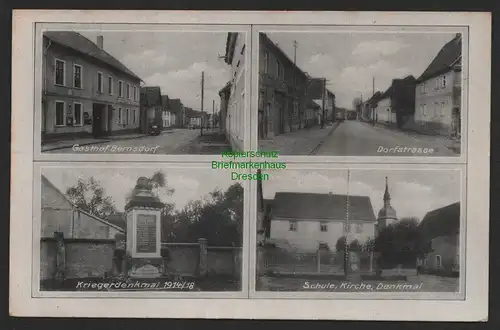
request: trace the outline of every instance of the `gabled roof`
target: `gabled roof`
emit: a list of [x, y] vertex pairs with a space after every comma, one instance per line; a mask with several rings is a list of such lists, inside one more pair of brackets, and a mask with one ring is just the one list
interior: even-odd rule
[[266, 33], [261, 32], [259, 33], [263, 40], [267, 42], [270, 46], [284, 57], [289, 63], [293, 67], [301, 74], [307, 78], [308, 79], [311, 77], [294, 63], [283, 50], [268, 37]]
[[142, 81], [140, 77], [133, 72], [122, 63], [110, 54], [104, 50], [99, 48], [96, 44], [77, 32], [71, 31], [48, 31], [44, 32], [44, 36], [50, 40], [62, 46], [66, 47], [104, 63], [134, 78]]
[[162, 103], [161, 90], [159, 86], [150, 86], [146, 87], [141, 87], [140, 90], [141, 97], [140, 100], [141, 105], [147, 107], [153, 106], [162, 105]]
[[452, 235], [458, 233], [460, 228], [460, 201], [441, 208], [428, 212], [420, 223], [419, 226], [424, 237], [429, 240], [439, 236]]
[[459, 60], [460, 62], [462, 48], [461, 35], [457, 34], [452, 40], [445, 44], [432, 61], [426, 69], [418, 79], [418, 81], [423, 81], [448, 71], [452, 69], [454, 65], [456, 65]]
[[84, 214], [91, 218], [116, 229], [122, 231], [124, 230], [123, 227], [118, 226], [94, 215], [78, 207], [71, 202], [66, 195], [61, 192], [54, 184], [43, 175], [41, 175], [42, 181], [44, 183], [50, 187], [72, 206], [75, 210]]
[[125, 232], [126, 228], [126, 223], [125, 214], [123, 213], [116, 213], [109, 215], [106, 219], [106, 221], [124, 230]]
[[[353, 196], [330, 194], [307, 193], [287, 192], [277, 192], [275, 196], [273, 204], [272, 213], [273, 218], [282, 218], [310, 220], [341, 221], [345, 221], [347, 217], [347, 212], [349, 212], [348, 220], [359, 221], [374, 222], [376, 219], [369, 196]], [[346, 207], [349, 202], [349, 208]]]
[[164, 109], [170, 109], [170, 100], [168, 96], [169, 95], [161, 95], [161, 102]]

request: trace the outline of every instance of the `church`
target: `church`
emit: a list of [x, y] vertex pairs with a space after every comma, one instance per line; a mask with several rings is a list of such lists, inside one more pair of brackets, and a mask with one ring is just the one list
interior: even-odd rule
[[346, 235], [351, 241], [356, 239], [362, 244], [376, 237], [381, 230], [397, 221], [397, 213], [391, 205], [388, 179], [386, 176], [385, 189], [383, 196], [383, 205], [376, 218], [370, 197], [366, 196], [340, 195], [329, 193], [277, 192], [272, 199], [263, 199], [262, 181], [258, 181], [258, 211], [257, 238], [258, 242], [269, 242], [287, 245], [297, 250], [307, 252], [315, 251], [320, 248], [327, 248], [335, 252], [337, 240]]
[[376, 236], [382, 230], [386, 227], [397, 222], [398, 220], [397, 215], [395, 209], [391, 205], [390, 201], [391, 199], [389, 191], [388, 179], [386, 176], [386, 182], [385, 191], [383, 197], [383, 206], [380, 210], [378, 214], [376, 230]]

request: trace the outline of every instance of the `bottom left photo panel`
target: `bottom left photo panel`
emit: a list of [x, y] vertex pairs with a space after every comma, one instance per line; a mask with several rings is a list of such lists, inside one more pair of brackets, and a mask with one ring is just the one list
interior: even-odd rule
[[43, 164], [35, 168], [34, 205], [33, 238], [33, 296], [88, 295], [92, 296], [157, 294], [170, 297], [244, 295], [244, 237], [245, 183], [232, 179], [228, 172], [211, 170], [209, 166], [180, 166], [152, 164], [144, 165], [74, 164], [76, 165]]

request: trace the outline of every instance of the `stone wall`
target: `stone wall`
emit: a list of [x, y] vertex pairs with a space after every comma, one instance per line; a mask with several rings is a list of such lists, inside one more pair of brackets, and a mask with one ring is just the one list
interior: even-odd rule
[[[116, 275], [117, 265], [115, 261], [116, 243], [115, 239], [78, 239], [64, 238], [59, 241], [55, 238], [42, 238], [40, 244], [40, 281], [54, 280], [58, 269], [63, 268], [63, 278], [67, 279], [84, 278], [101, 278]], [[205, 245], [206, 240], [200, 239], [198, 243], [162, 243], [162, 255], [166, 256], [164, 275], [185, 276], [199, 277], [224, 275], [239, 278], [241, 273], [242, 248], [238, 247], [209, 247]]]

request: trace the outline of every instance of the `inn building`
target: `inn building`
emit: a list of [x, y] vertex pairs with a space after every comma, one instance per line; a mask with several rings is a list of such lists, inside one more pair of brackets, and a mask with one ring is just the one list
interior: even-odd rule
[[139, 77], [111, 54], [105, 50], [103, 36], [98, 36], [95, 43], [77, 32], [69, 31], [48, 31], [43, 34], [42, 103], [41, 127], [42, 141], [62, 139], [73, 137], [92, 136], [97, 137], [114, 134], [125, 134], [139, 131], [139, 106], [141, 77]]

